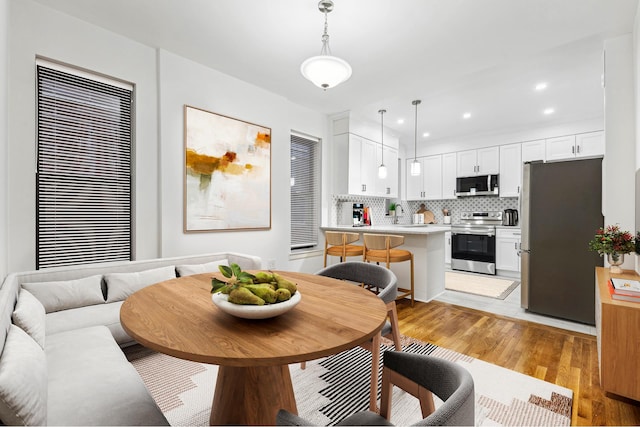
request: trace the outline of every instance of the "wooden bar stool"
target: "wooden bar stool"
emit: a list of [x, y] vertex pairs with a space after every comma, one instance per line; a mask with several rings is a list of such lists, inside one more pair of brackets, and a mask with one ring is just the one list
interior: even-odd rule
[[397, 300], [410, 296], [412, 308], [414, 304], [414, 258], [412, 252], [404, 249], [394, 249], [404, 243], [405, 237], [400, 235], [368, 234], [364, 232], [363, 237], [364, 245], [363, 260], [366, 262], [386, 263], [386, 267], [390, 269], [390, 263], [399, 262], [410, 261], [410, 289], [398, 287], [398, 291]]
[[336, 256], [340, 256], [340, 262], [344, 262], [347, 256], [362, 256], [363, 252], [363, 246], [349, 244], [359, 240], [359, 233], [351, 232], [343, 232], [325, 231], [325, 238], [324, 261], [324, 267], [327, 267], [327, 255]]

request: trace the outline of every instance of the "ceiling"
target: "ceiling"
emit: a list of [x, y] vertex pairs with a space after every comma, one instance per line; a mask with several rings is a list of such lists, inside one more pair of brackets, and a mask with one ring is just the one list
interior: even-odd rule
[[[319, 54], [324, 20], [314, 0], [37, 0], [41, 3], [153, 47], [162, 48], [283, 96], [295, 103], [325, 113], [351, 111], [355, 116], [379, 123], [378, 109], [386, 108], [385, 124], [397, 131], [403, 142], [414, 143], [415, 110], [410, 101], [422, 99], [418, 111], [418, 144], [425, 144], [442, 139], [546, 126], [603, 116], [603, 97], [601, 84], [603, 40], [632, 32], [638, 0], [334, 0], [335, 7], [328, 17], [328, 30], [333, 54], [347, 60], [353, 68], [353, 76], [346, 82], [325, 92], [300, 76], [299, 66], [307, 57]], [[547, 90], [536, 92], [533, 87], [540, 81], [548, 82]], [[544, 108], [555, 108], [555, 114], [543, 115]], [[470, 119], [462, 119], [463, 112], [471, 112]], [[422, 138], [423, 132], [430, 132], [429, 138]]]

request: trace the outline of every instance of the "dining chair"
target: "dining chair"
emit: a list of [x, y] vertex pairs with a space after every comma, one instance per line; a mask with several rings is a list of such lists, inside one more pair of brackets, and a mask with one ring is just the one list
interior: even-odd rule
[[344, 262], [348, 256], [362, 256], [363, 252], [363, 246], [359, 245], [351, 245], [360, 239], [359, 233], [351, 232], [345, 232], [325, 231], [325, 238], [324, 261], [323, 267], [327, 267], [327, 255], [336, 256], [340, 257], [340, 262]]
[[332, 265], [321, 270], [315, 274], [348, 281], [358, 285], [367, 285], [379, 290], [377, 294], [386, 304], [388, 319], [380, 332], [370, 342], [360, 345], [372, 353], [371, 388], [370, 407], [374, 412], [377, 408], [378, 374], [379, 370], [380, 340], [381, 336], [388, 336], [393, 339], [395, 351], [402, 351], [396, 306], [395, 302], [397, 291], [397, 278], [392, 271], [378, 265], [359, 261], [355, 262], [346, 262]]
[[[337, 425], [390, 425], [393, 385], [399, 387], [419, 400], [423, 419], [412, 425], [433, 426], [473, 426], [475, 422], [475, 394], [473, 377], [466, 369], [454, 362], [427, 355], [414, 354], [405, 352], [385, 351], [382, 379], [381, 402], [380, 414], [370, 411], [360, 411], [340, 421]], [[281, 409], [276, 416], [276, 425], [285, 426], [299, 426], [310, 425], [309, 421]], [[432, 394], [434, 394], [443, 402], [436, 409]]]

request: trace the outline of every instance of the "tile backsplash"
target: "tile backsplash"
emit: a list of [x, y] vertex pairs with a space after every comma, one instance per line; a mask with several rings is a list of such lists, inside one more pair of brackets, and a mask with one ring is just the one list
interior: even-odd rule
[[[510, 198], [488, 197], [465, 197], [455, 199], [419, 201], [395, 201], [405, 212], [399, 214], [397, 224], [410, 224], [412, 214], [417, 212], [423, 202], [427, 209], [434, 213], [436, 224], [442, 224], [444, 216], [441, 209], [448, 209], [452, 217], [451, 224], [459, 222], [461, 212], [470, 211], [501, 211], [505, 209], [519, 209], [519, 199], [515, 197]], [[386, 215], [384, 198], [344, 195], [333, 195], [330, 216], [330, 225], [334, 226], [339, 224], [338, 218], [342, 217], [344, 208], [350, 210], [345, 214], [350, 215], [351, 210], [350, 203], [361, 203], [370, 208], [372, 225], [385, 225], [393, 223], [393, 218]]]

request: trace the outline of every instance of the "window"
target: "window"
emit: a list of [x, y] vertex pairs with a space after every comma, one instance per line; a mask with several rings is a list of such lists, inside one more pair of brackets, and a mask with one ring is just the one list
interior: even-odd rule
[[87, 78], [87, 74], [64, 69], [57, 65], [37, 62], [37, 109], [36, 268], [81, 264], [131, 259], [132, 249], [131, 168], [132, 148], [132, 88], [117, 82], [110, 82], [101, 77]]
[[320, 195], [319, 191], [320, 169], [320, 140], [292, 133], [291, 140], [291, 250], [317, 247], [318, 242], [319, 216], [319, 203]]

